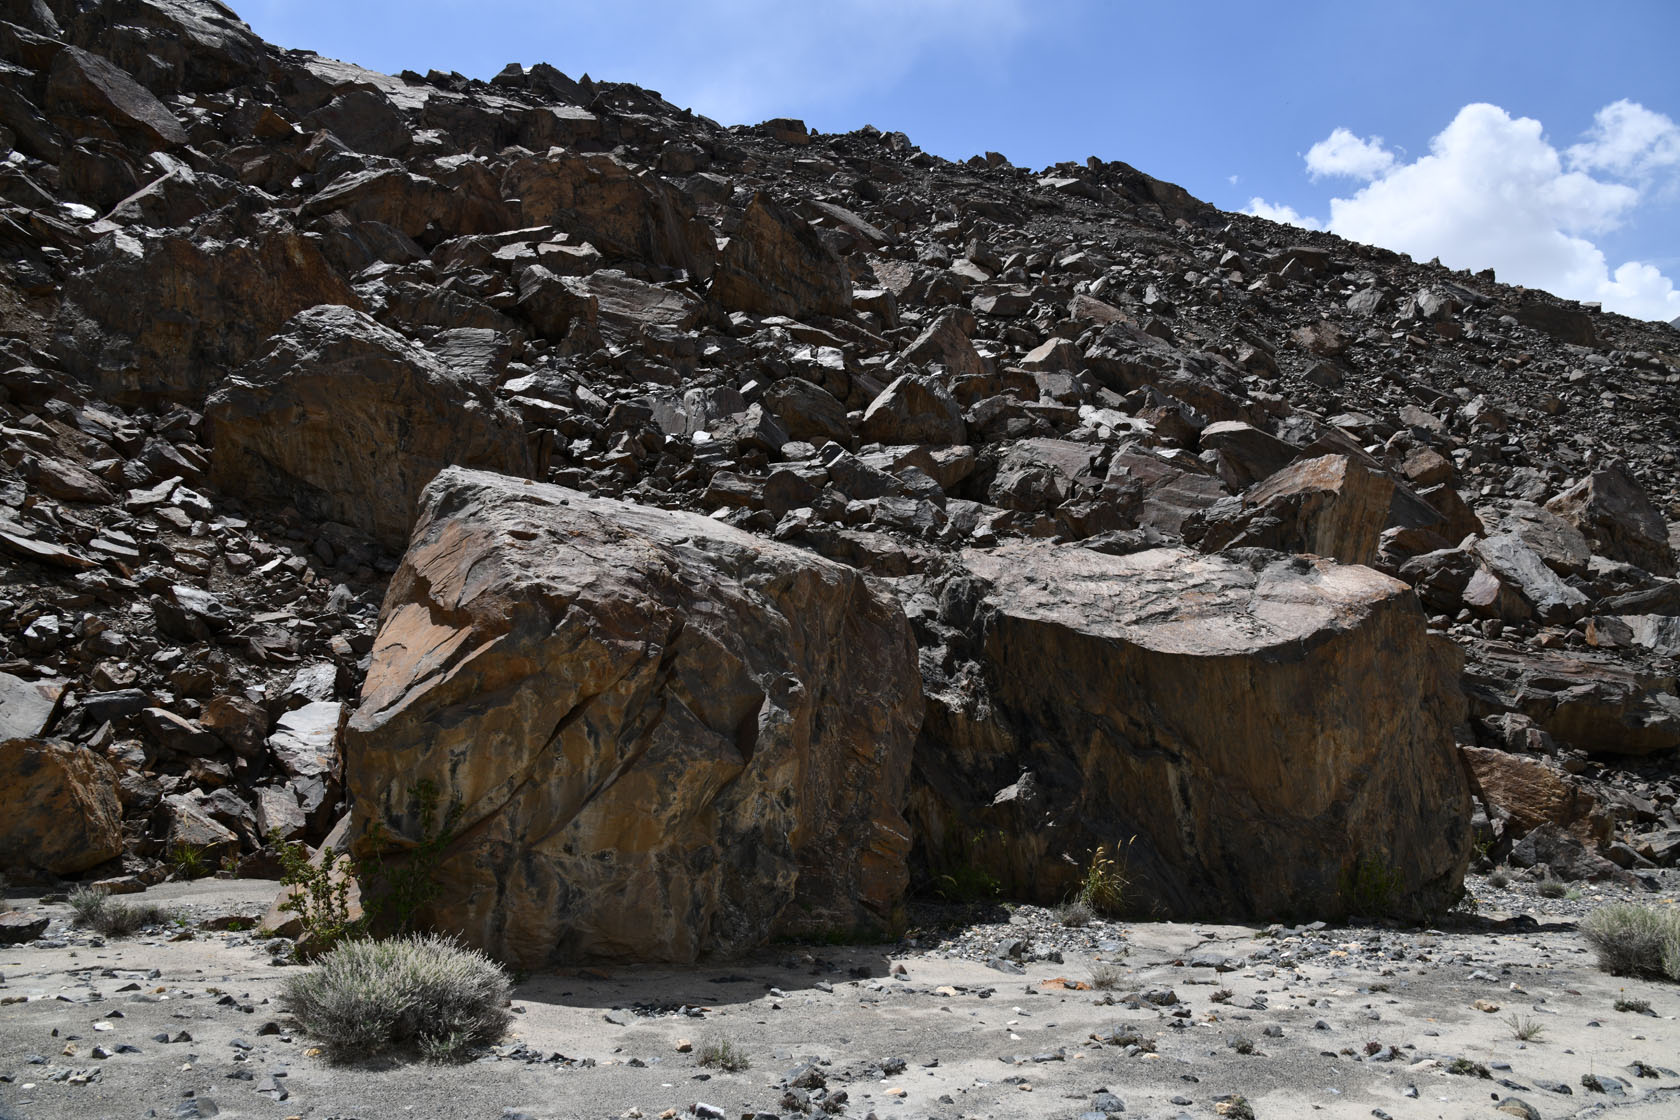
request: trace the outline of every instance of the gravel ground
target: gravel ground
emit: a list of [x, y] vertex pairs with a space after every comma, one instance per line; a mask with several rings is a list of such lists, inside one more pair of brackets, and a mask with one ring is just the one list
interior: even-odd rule
[[[1618, 897], [1672, 906], [1680, 879], [1668, 871], [1656, 891], [1582, 887], [1579, 897], [1547, 898], [1525, 879], [1495, 888], [1472, 876], [1479, 913], [1431, 929], [1100, 922], [1069, 929], [1049, 909], [997, 907], [961, 925], [950, 907], [918, 910], [919, 932], [893, 946], [783, 946], [750, 959], [698, 969], [568, 970], [518, 978], [509, 1038], [465, 1064], [332, 1064], [297, 1031], [278, 1003], [279, 982], [298, 966], [275, 963], [272, 944], [245, 931], [207, 930], [102, 941], [70, 928], [67, 906], [39, 905], [53, 920], [43, 941], [0, 949], [0, 1116], [21, 1118], [162, 1117], [487, 1117], [876, 1116], [878, 1120], [1242, 1116], [1239, 1095], [1257, 1117], [1345, 1116], [1405, 1118], [1610, 1115], [1637, 1119], [1680, 1116], [1680, 986], [1601, 974], [1574, 923], [1594, 906]], [[144, 897], [177, 908], [192, 926], [257, 917], [273, 895], [273, 883], [214, 880], [156, 887]], [[751, 1061], [735, 1073], [700, 1066], [698, 1053], [727, 1040]], [[1615, 1009], [1640, 999], [1648, 1014]]]

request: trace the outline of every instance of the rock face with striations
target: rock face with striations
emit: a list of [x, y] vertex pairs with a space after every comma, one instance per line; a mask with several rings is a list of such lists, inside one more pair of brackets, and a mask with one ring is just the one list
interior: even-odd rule
[[928, 716], [918, 748], [911, 816], [929, 875], [938, 876], [966, 863], [1000, 869], [1007, 892], [1049, 903], [1067, 896], [1093, 848], [1121, 843], [1141, 911], [1181, 917], [1221, 915], [1259, 918], [1349, 913], [1362, 866], [1397, 876], [1394, 907], [1416, 915], [1437, 911], [1455, 900], [1470, 852], [1468, 787], [1451, 731], [1464, 718], [1452, 647], [1430, 636], [1409, 588], [1369, 568], [1253, 550], [1209, 557], [1163, 548], [1120, 557], [1026, 542], [962, 554], [968, 574], [945, 583], [938, 605], [946, 646], [923, 654], [957, 667], [940, 685], [930, 683]]
[[483, 387], [451, 371], [419, 347], [353, 309], [326, 305], [299, 312], [273, 340], [269, 352], [244, 368], [210, 399], [206, 412], [214, 443], [211, 476], [216, 485], [230, 492], [294, 505], [310, 516], [358, 527], [392, 550], [403, 547], [420, 491], [445, 464], [459, 463], [528, 476], [529, 454], [518, 418]]
[[791, 317], [844, 315], [851, 308], [851, 290], [846, 267], [810, 226], [760, 191], [753, 196], [722, 256], [709, 295], [727, 309], [763, 315], [782, 315]]
[[426, 916], [505, 960], [531, 968], [583, 955], [680, 961], [755, 945], [777, 935], [886, 928], [905, 887], [909, 836], [900, 811], [922, 705], [915, 646], [903, 613], [850, 569], [694, 515], [652, 510], [501, 476], [450, 468], [428, 488], [408, 552], [390, 587], [360, 708], [347, 727], [347, 775], [363, 845], [377, 823], [400, 843], [419, 841], [418, 783], [429, 780], [460, 817], [437, 876], [443, 892]]

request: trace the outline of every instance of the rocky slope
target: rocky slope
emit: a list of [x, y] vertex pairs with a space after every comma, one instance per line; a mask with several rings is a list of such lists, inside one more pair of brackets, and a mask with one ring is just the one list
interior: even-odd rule
[[[413, 796], [422, 777], [456, 810], [440, 915], [525, 963], [595, 951], [682, 959], [787, 932], [891, 926], [904, 890], [995, 883], [1047, 902], [1063, 895], [1096, 845], [1127, 845], [1142, 907], [1192, 917], [1308, 917], [1374, 908], [1421, 914], [1449, 903], [1473, 854], [1560, 876], [1622, 879], [1677, 862], [1680, 608], [1671, 518], [1680, 513], [1680, 333], [1376, 249], [1216, 210], [1124, 164], [1092, 160], [1028, 172], [992, 152], [955, 165], [875, 128], [829, 137], [787, 119], [728, 129], [638, 88], [512, 64], [488, 84], [442, 73], [389, 75], [265, 44], [214, 0], [11, 0], [0, 9], [0, 402], [1, 864], [13, 876], [81, 876], [131, 888], [169, 872], [273, 871], [272, 832], [317, 843], [347, 810], [361, 851], [427, 842]], [[528, 904], [505, 929], [495, 900], [517, 880]]]

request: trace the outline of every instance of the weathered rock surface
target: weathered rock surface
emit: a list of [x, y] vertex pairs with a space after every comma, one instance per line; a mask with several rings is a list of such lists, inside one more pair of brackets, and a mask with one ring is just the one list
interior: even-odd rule
[[116, 774], [109, 763], [88, 748], [53, 739], [14, 738], [0, 743], [0, 869], [14, 873], [72, 874], [85, 871], [119, 855], [123, 850], [122, 809], [118, 799]]
[[295, 313], [317, 304], [358, 304], [357, 297], [325, 260], [315, 240], [293, 231], [276, 229], [235, 241], [196, 240], [159, 231], [113, 232], [90, 248], [67, 283], [58, 323], [58, 353], [68, 369], [87, 380], [101, 394], [127, 401], [159, 396], [197, 405], [233, 369], [257, 355], [271, 334]]
[[354, 309], [328, 305], [300, 312], [275, 338], [269, 352], [245, 367], [210, 399], [205, 413], [214, 445], [211, 474], [214, 484], [230, 492], [281, 504], [293, 503], [308, 515], [360, 528], [394, 551], [406, 540], [419, 493], [440, 468], [452, 462], [529, 475], [529, 453], [518, 418], [475, 383], [451, 372], [423, 350]]
[[1205, 557], [1170, 548], [1120, 556], [1023, 542], [962, 555], [968, 575], [946, 583], [937, 606], [946, 639], [947, 670], [929, 692], [929, 713], [918, 747], [912, 817], [930, 876], [972, 865], [997, 869], [1007, 891], [1052, 902], [1066, 895], [1094, 847], [1121, 845], [1141, 908], [1172, 915], [1348, 913], [1362, 863], [1397, 876], [1396, 905], [1415, 914], [1440, 909], [1454, 901], [1469, 855], [1469, 791], [1451, 736], [1462, 715], [1452, 648], [1429, 635], [1408, 587], [1370, 569], [1255, 551]]
[[1209, 549], [1257, 547], [1322, 555], [1355, 565], [1373, 562], [1394, 489], [1392, 480], [1363, 466], [1357, 459], [1343, 455], [1328, 455], [1292, 464], [1244, 492], [1240, 508], [1220, 517], [1210, 513], [1203, 546]]
[[721, 257], [710, 291], [711, 298], [727, 309], [766, 315], [783, 315], [797, 318], [809, 315], [843, 315], [851, 308], [851, 288], [845, 267], [806, 222], [792, 214], [762, 191], [754, 195]]
[[1670, 544], [1667, 525], [1658, 509], [1619, 459], [1595, 471], [1545, 505], [1585, 535], [1600, 555], [1634, 564], [1657, 575], [1672, 576], [1676, 574], [1675, 556]]
[[390, 587], [361, 705], [346, 729], [347, 774], [363, 844], [377, 822], [401, 842], [418, 842], [418, 783], [429, 780], [460, 818], [437, 875], [442, 892], [426, 917], [507, 960], [532, 967], [582, 956], [679, 960], [750, 946], [782, 934], [880, 928], [890, 923], [905, 885], [909, 837], [900, 811], [922, 705], [913, 641], [902, 612], [851, 570], [688, 514], [654, 511], [501, 476], [449, 468], [427, 490], [409, 550]]

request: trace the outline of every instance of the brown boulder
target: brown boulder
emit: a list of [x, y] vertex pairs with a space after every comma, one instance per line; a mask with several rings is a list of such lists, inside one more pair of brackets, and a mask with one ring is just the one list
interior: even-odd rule
[[354, 526], [395, 551], [406, 541], [418, 494], [442, 466], [458, 462], [523, 476], [530, 473], [528, 445], [519, 418], [482, 386], [449, 370], [430, 354], [356, 310], [328, 305], [301, 311], [274, 338], [268, 353], [240, 370], [206, 405], [206, 421], [213, 443], [211, 482], [223, 491], [278, 504], [293, 504], [308, 516]]
[[298, 311], [324, 302], [359, 306], [360, 300], [322, 255], [316, 238], [277, 228], [247, 241], [218, 242], [140, 230], [111, 233], [88, 249], [67, 283], [58, 322], [57, 353], [66, 368], [106, 395], [123, 401], [159, 396], [198, 405], [230, 370], [256, 356], [269, 336]]
[[1632, 564], [1658, 575], [1676, 575], [1676, 559], [1668, 538], [1668, 527], [1661, 513], [1622, 461], [1616, 460], [1590, 474], [1568, 490], [1548, 501], [1544, 507], [1580, 531], [1587, 539], [1596, 554]]
[[609, 153], [557, 153], [518, 160], [503, 175], [502, 196], [518, 200], [522, 226], [552, 225], [569, 233], [575, 241], [589, 240], [606, 256], [686, 271], [694, 279], [710, 278], [718, 252], [709, 226], [698, 218], [691, 199], [653, 174], [637, 174]]
[[844, 316], [851, 311], [851, 285], [846, 267], [807, 223], [775, 202], [764, 191], [755, 193], [723, 252], [710, 292], [711, 298], [726, 309], [758, 315], [782, 315], [798, 319], [808, 316]]
[[1483, 747], [1467, 746], [1459, 748], [1481, 796], [1492, 812], [1505, 820], [1506, 839], [1517, 839], [1543, 824], [1556, 824], [1592, 846], [1606, 845], [1612, 837], [1612, 819], [1599, 802], [1567, 773], [1538, 759]]
[[960, 444], [966, 442], [966, 427], [961, 408], [943, 382], [933, 377], [907, 373], [894, 380], [871, 403], [862, 418], [861, 433], [864, 439], [885, 444]]
[[928, 680], [929, 711], [917, 749], [911, 816], [930, 877], [978, 866], [1000, 880], [1006, 893], [1052, 903], [1067, 896], [1095, 846], [1122, 844], [1138, 912], [1174, 917], [1335, 916], [1372, 902], [1355, 890], [1365, 868], [1393, 877], [1385, 908], [1416, 915], [1440, 910], [1456, 899], [1470, 852], [1468, 784], [1453, 745], [1452, 727], [1464, 717], [1453, 646], [1430, 636], [1410, 588], [1367, 568], [1254, 551], [1235, 559], [1165, 548], [1118, 557], [1042, 542], [963, 553], [968, 574], [948, 581], [939, 596], [940, 623], [952, 627], [951, 650], [924, 650], [923, 666], [956, 665], [947, 677]]
[[1243, 493], [1240, 508], [1209, 516], [1201, 546], [1208, 551], [1242, 547], [1258, 547], [1330, 557], [1354, 565], [1374, 562], [1394, 490], [1394, 482], [1350, 456], [1327, 455], [1291, 464]]
[[187, 143], [186, 133], [173, 113], [143, 86], [109, 60], [74, 47], [65, 47], [57, 53], [48, 79], [46, 106], [55, 123], [77, 136], [91, 136], [124, 141], [149, 151], [179, 147]]
[[1640, 756], [1680, 748], [1680, 700], [1675, 676], [1660, 666], [1639, 667], [1607, 654], [1485, 645], [1476, 650], [1463, 679], [1473, 715], [1480, 718], [1510, 711], [1524, 715], [1557, 739], [1592, 753]]
[[84, 871], [119, 855], [123, 847], [116, 771], [106, 761], [87, 748], [52, 739], [17, 738], [0, 742], [0, 870], [68, 875]]
[[879, 929], [891, 924], [906, 882], [907, 829], [900, 813], [921, 701], [914, 640], [902, 611], [852, 570], [696, 515], [645, 508], [491, 474], [448, 468], [427, 489], [408, 553], [390, 585], [360, 706], [345, 731], [345, 762], [361, 852], [385, 835], [401, 848], [420, 841], [422, 782], [459, 816], [436, 876], [442, 893], [421, 917], [512, 964], [533, 968], [581, 957], [680, 960], [757, 945], [774, 936]]

